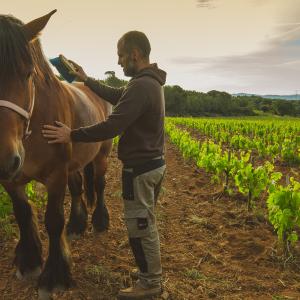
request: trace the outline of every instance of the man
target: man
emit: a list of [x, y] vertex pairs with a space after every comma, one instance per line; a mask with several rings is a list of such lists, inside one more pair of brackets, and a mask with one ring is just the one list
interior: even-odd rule
[[118, 147], [118, 157], [123, 162], [122, 179], [122, 191], [124, 202], [124, 215], [131, 248], [139, 270], [137, 283], [132, 287], [119, 291], [119, 299], [143, 299], [147, 297], [159, 295], [162, 291], [161, 282], [161, 272], [160, 245], [154, 209], [165, 171], [164, 150], [164, 120], [165, 110], [163, 88], [166, 78], [166, 73], [158, 68], [156, 64], [150, 64], [149, 56], [151, 49], [149, 41], [144, 33], [137, 31], [130, 31], [123, 35], [118, 42], [118, 63], [123, 69], [125, 76], [133, 77], [125, 88], [118, 89], [107, 86], [87, 76], [81, 67], [75, 63], [76, 71], [75, 76], [97, 94], [115, 106], [113, 112], [107, 120], [101, 123], [90, 126], [72, 130], [62, 123], [57, 122], [58, 126], [44, 125], [43, 136], [49, 139], [48, 143], [89, 142], [97, 142], [120, 135]]

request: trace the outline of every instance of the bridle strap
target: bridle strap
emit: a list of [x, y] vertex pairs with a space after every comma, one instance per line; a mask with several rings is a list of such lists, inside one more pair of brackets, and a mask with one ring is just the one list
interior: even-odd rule
[[31, 99], [29, 111], [24, 110], [24, 109], [17, 105], [9, 101], [4, 100], [0, 100], [0, 107], [5, 107], [12, 110], [20, 115], [26, 119], [25, 128], [24, 139], [27, 139], [31, 133], [31, 132], [29, 129], [30, 121], [34, 107], [35, 101], [35, 86], [33, 82], [33, 92], [32, 99]]
[[30, 113], [26, 111], [22, 108], [15, 104], [11, 102], [3, 100], [0, 100], [0, 106], [8, 108], [14, 111], [25, 118], [27, 120], [29, 120], [30, 116]]
[[32, 90], [33, 95], [32, 96], [32, 100], [30, 104], [31, 105], [29, 109], [28, 118], [26, 122], [27, 123], [26, 126], [24, 138], [26, 139], [31, 135], [32, 131], [30, 130], [29, 129], [30, 121], [34, 107], [35, 103], [35, 86], [33, 82], [32, 84], [32, 88], [33, 92]]

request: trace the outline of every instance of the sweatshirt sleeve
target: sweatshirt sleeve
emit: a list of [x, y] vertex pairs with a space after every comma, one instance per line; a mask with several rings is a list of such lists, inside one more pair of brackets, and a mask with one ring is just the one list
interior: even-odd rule
[[119, 100], [121, 97], [124, 90], [124, 87], [120, 88], [116, 88], [103, 84], [98, 80], [88, 77], [88, 79], [83, 83], [87, 86], [95, 93], [106, 101], [112, 104], [112, 105], [116, 105]]
[[142, 85], [136, 82], [132, 81], [128, 86], [124, 92], [120, 100], [114, 109], [112, 114], [108, 118], [106, 121], [90, 126], [86, 127], [82, 127], [71, 131], [71, 140], [74, 142], [97, 142], [109, 139], [121, 134], [131, 124], [147, 110], [147, 97]]

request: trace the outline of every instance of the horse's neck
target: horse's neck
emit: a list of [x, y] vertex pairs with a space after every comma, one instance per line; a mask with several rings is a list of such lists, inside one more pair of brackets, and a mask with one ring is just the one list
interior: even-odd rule
[[45, 119], [58, 118], [56, 117], [64, 115], [64, 112], [70, 110], [68, 97], [66, 97], [67, 93], [67, 87], [61, 82], [57, 79], [55, 75], [49, 74], [50, 75], [43, 78], [40, 77], [35, 79], [35, 105], [33, 115], [36, 111], [39, 115], [43, 115]]

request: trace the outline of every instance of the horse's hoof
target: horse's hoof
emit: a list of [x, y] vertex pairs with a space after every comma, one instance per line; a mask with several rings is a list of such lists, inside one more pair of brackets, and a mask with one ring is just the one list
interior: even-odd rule
[[103, 233], [108, 231], [108, 226], [100, 226], [96, 225], [96, 227], [93, 223], [93, 232], [96, 234]]
[[52, 295], [54, 294], [52, 293], [62, 292], [67, 290], [68, 289], [63, 286], [59, 285], [55, 287], [54, 288], [52, 292], [44, 288], [40, 288], [38, 291], [38, 299], [41, 300], [51, 300], [53, 299]]
[[56, 286], [54, 289], [55, 294], [57, 292], [62, 292], [67, 290], [69, 289], [63, 286]]
[[38, 299], [41, 300], [50, 300], [54, 299], [52, 297], [52, 293], [49, 291], [45, 289], [39, 289], [38, 292]]
[[70, 234], [67, 234], [67, 240], [70, 241], [74, 240], [78, 240], [83, 236], [80, 234], [72, 233], [68, 233]]
[[16, 275], [16, 276], [19, 280], [23, 280], [28, 281], [34, 280], [38, 278], [42, 271], [41, 267], [37, 267], [37, 268], [29, 272], [25, 272], [23, 275], [20, 271], [21, 270], [17, 270]]
[[[66, 227], [66, 235], [69, 240], [73, 239], [77, 239], [81, 237], [84, 233], [87, 227], [87, 224], [86, 219], [84, 222], [80, 222], [80, 220], [79, 219], [77, 223], [73, 222], [69, 222]], [[74, 225], [75, 224], [77, 225]]]

